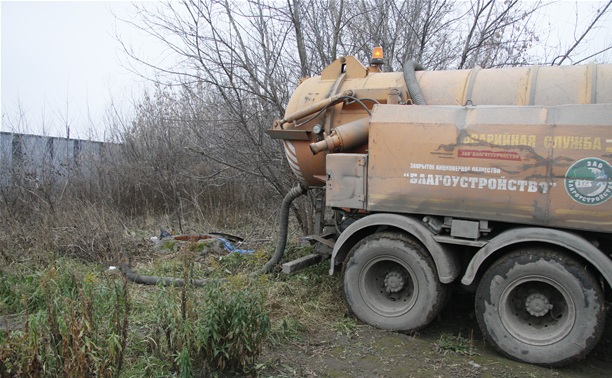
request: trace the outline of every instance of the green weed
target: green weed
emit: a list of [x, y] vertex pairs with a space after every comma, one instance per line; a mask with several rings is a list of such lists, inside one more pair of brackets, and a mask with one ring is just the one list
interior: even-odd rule
[[287, 342], [294, 341], [298, 341], [302, 339], [303, 335], [307, 332], [307, 327], [298, 319], [290, 316], [286, 316], [281, 319], [273, 324], [271, 328], [270, 335], [271, 342], [275, 344], [281, 344]]
[[449, 354], [449, 353], [465, 355], [474, 355], [472, 341], [461, 336], [461, 334], [456, 336], [445, 333], [443, 333], [435, 344], [434, 344], [437, 352], [445, 356]]
[[212, 367], [221, 369], [246, 370], [254, 366], [256, 359], [260, 352], [262, 344], [268, 335], [270, 328], [270, 322], [267, 313], [264, 309], [264, 297], [257, 292], [244, 290], [240, 291], [224, 292], [219, 285], [212, 285], [207, 288], [203, 305], [203, 315], [198, 322], [198, 334], [204, 356]]
[[355, 334], [357, 330], [357, 321], [353, 318], [349, 318], [345, 317], [338, 320], [332, 324], [332, 329], [341, 335], [351, 336]]
[[207, 369], [244, 371], [252, 369], [263, 344], [269, 334], [270, 322], [263, 305], [263, 296], [255, 290], [236, 290], [213, 283], [196, 292], [191, 288], [159, 287], [154, 322], [155, 326], [151, 336], [151, 347], [158, 358], [168, 355], [174, 355], [173, 366], [182, 376], [193, 374], [188, 372], [203, 371]]
[[[59, 259], [49, 268], [24, 267], [0, 270], [0, 317], [10, 314], [9, 323], [22, 327], [0, 332], [0, 376], [123, 376], [224, 376], [228, 373], [258, 375], [264, 368], [257, 360], [264, 345], [302, 342], [311, 329], [318, 329], [324, 321], [342, 315], [336, 279], [327, 275], [327, 264], [320, 264], [290, 276], [280, 275], [275, 271], [252, 279], [248, 274], [261, 267], [271, 256], [269, 248], [260, 248], [250, 255], [229, 254], [210, 243], [203, 249], [201, 243], [183, 243], [170, 254], [156, 254], [154, 259], [148, 261], [135, 252], [135, 270], [142, 274], [181, 277], [189, 282], [193, 278], [224, 279], [201, 288], [129, 285], [130, 293], [121, 294], [124, 283], [120, 276], [101, 274], [99, 266], [67, 258]], [[309, 249], [293, 247], [285, 260], [309, 253]], [[339, 333], [351, 325], [337, 325]]]
[[100, 277], [90, 272], [80, 279], [60, 265], [48, 268], [40, 278], [38, 289], [44, 297], [44, 306], [29, 315], [22, 331], [10, 330], [4, 331], [3, 341], [0, 345], [0, 376], [92, 376], [107, 377], [114, 376], [121, 372], [128, 329], [129, 300], [125, 281], [114, 277]]
[[[242, 276], [238, 276], [225, 282], [212, 281], [204, 287], [197, 289], [189, 285], [180, 288], [159, 286], [157, 290], [152, 320], [153, 324], [149, 344], [155, 356], [161, 359], [165, 356], [173, 356], [171, 363], [180, 376], [200, 376], [209, 371], [249, 371], [253, 369], [263, 343], [267, 339], [270, 328], [270, 321], [264, 306], [264, 297], [254, 284], [264, 282], [260, 280], [254, 281]], [[183, 278], [188, 283], [193, 274], [193, 256], [198, 251], [195, 247], [189, 251], [185, 251], [183, 263]]]

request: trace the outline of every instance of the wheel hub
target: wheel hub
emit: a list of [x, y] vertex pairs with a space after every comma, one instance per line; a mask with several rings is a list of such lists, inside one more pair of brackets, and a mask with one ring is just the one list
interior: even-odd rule
[[388, 293], [393, 293], [398, 292], [404, 288], [405, 282], [404, 278], [401, 273], [395, 271], [391, 271], [387, 273], [384, 279], [385, 288]]
[[551, 309], [552, 311], [553, 306], [545, 295], [538, 293], [535, 293], [528, 295], [525, 301], [525, 308], [532, 316], [541, 317], [547, 314]]

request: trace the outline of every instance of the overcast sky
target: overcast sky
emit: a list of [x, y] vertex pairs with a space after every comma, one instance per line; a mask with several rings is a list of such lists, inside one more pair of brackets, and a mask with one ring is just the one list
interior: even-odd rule
[[[120, 64], [121, 53], [119, 45], [114, 37], [115, 25], [123, 35], [129, 31], [126, 25], [115, 21], [113, 13], [124, 16], [132, 5], [128, 2], [95, 2], [91, 1], [51, 2], [1, 1], [1, 77], [2, 131], [12, 131], [60, 136], [66, 137], [66, 120], [71, 126], [71, 137], [88, 138], [92, 132], [96, 139], [105, 137], [102, 125], [103, 114], [111, 102], [124, 103], [131, 99], [131, 94], [137, 95], [143, 88], [143, 81]], [[25, 122], [20, 122], [19, 114], [25, 114]], [[135, 36], [132, 30], [130, 37]]]
[[[129, 109], [129, 102], [143, 93], [144, 81], [121, 65], [120, 60], [124, 58], [114, 37], [115, 27], [119, 27], [119, 33], [138, 47], [140, 38], [137, 32], [121, 22], [117, 23], [112, 13], [125, 18], [131, 8], [131, 3], [122, 1], [108, 2], [76, 1], [66, 2], [47, 1], [43, 2], [1, 1], [1, 94], [2, 124], [0, 130], [67, 137], [66, 124], [70, 125], [70, 137], [102, 139], [106, 137], [103, 120], [103, 116], [112, 101]], [[575, 6], [582, 9], [580, 15], [585, 15], [603, 2], [583, 1], [561, 2], [565, 11], [554, 11], [558, 26], [549, 39], [549, 43], [554, 44], [559, 34], [571, 39], [575, 23]], [[598, 34], [598, 39], [609, 44], [612, 37], [612, 18], [608, 16]]]

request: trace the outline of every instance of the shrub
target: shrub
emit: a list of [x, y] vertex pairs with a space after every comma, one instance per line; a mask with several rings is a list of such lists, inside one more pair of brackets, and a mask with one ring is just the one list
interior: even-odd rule
[[201, 351], [211, 367], [221, 369], [244, 370], [254, 365], [257, 357], [261, 350], [261, 344], [268, 335], [270, 328], [269, 318], [264, 309], [264, 300], [262, 294], [245, 290], [226, 293], [217, 283], [207, 287], [202, 316], [197, 325]]
[[155, 326], [151, 337], [153, 350], [160, 358], [170, 355], [174, 356], [172, 363], [181, 376], [199, 375], [207, 369], [229, 371], [248, 371], [254, 366], [262, 345], [270, 331], [269, 317], [264, 308], [264, 297], [257, 289], [229, 283], [225, 285], [215, 281], [200, 289], [187, 286], [180, 288], [159, 286], [154, 317]]
[[0, 333], [0, 377], [25, 376], [92, 376], [105, 377], [116, 376], [121, 371], [127, 336], [129, 304], [125, 281], [115, 277], [100, 278], [89, 272], [82, 278], [78, 278], [62, 266], [58, 268], [53, 266], [46, 270], [40, 280], [39, 289], [44, 293], [44, 307], [29, 315], [22, 331], [10, 330]]

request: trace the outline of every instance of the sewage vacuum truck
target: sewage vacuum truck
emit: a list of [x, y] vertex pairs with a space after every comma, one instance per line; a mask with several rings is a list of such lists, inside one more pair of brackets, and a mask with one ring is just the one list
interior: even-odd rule
[[439, 313], [453, 283], [475, 294], [475, 314], [485, 339], [505, 356], [530, 363], [559, 366], [578, 360], [590, 352], [602, 336], [612, 276], [612, 65], [597, 65], [429, 71], [407, 62], [402, 72], [381, 72], [382, 59], [373, 59], [367, 68], [350, 55], [334, 61], [318, 76], [302, 80], [287, 106], [285, 117], [275, 122], [268, 135], [283, 142], [287, 159], [302, 189], [294, 189], [284, 200], [288, 203], [308, 189], [323, 192], [325, 201], [317, 206], [316, 234], [309, 239], [317, 243], [316, 254], [282, 266], [287, 273], [323, 258], [330, 258], [330, 274], [341, 273], [347, 306], [360, 321], [385, 329], [403, 331], [416, 330], [429, 324]]

